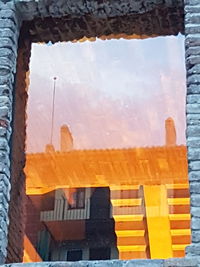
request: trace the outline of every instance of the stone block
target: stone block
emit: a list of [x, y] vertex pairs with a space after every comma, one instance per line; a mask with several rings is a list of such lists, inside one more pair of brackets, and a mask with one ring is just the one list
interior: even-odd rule
[[13, 62], [15, 62], [16, 56], [15, 52], [13, 52], [13, 49], [8, 49], [10, 48], [2, 47], [4, 48], [0, 48], [0, 58], [3, 57], [5, 57], [9, 59]]
[[171, 259], [165, 260], [164, 265], [164, 267], [191, 267], [198, 266], [199, 262], [199, 259], [195, 258], [194, 259], [190, 258], [173, 258], [175, 259]]
[[0, 119], [10, 120], [9, 121], [11, 120], [11, 109], [10, 108], [6, 106], [1, 106], [0, 104]]
[[198, 6], [199, 5], [199, 1], [197, 0], [184, 0], [185, 5], [186, 7], [189, 6], [193, 6], [197, 5]]
[[0, 126], [0, 137], [7, 138], [5, 139], [9, 140], [11, 135], [11, 131], [10, 127], [5, 128], [5, 127]]
[[4, 164], [6, 163], [1, 163], [0, 161], [0, 174], [6, 174], [6, 176], [10, 177], [10, 168], [9, 170], [10, 163], [8, 163], [9, 165]]
[[193, 230], [192, 233], [192, 242], [195, 243], [200, 243], [200, 230]]
[[200, 181], [200, 171], [193, 171], [189, 173], [189, 178], [190, 182], [193, 182]]
[[189, 161], [188, 165], [189, 169], [189, 171], [196, 171], [200, 170], [200, 161]]
[[[9, 221], [8, 218], [3, 218], [5, 219], [1, 219], [0, 222], [0, 227], [3, 232], [4, 232], [6, 237], [8, 236], [8, 225]], [[8, 242], [7, 237], [5, 240], [6, 245]]]
[[[200, 64], [197, 64], [195, 65], [189, 69], [188, 69], [187, 73], [188, 75], [195, 74], [200, 74]], [[191, 56], [191, 54], [194, 55], [194, 54], [191, 53], [196, 53], [200, 54], [200, 48], [198, 47], [194, 47], [190, 49], [188, 49], [188, 50], [186, 53], [187, 55], [187, 52], [189, 53], [189, 51]]]
[[198, 74], [192, 74], [194, 75], [189, 75], [187, 81], [187, 82], [190, 86], [190, 84], [195, 84], [199, 85], [200, 83], [200, 75]]
[[13, 99], [12, 93], [13, 89], [11, 86], [10, 88], [8, 84], [2, 84], [4, 85], [0, 85], [0, 96], [4, 98], [1, 100], [5, 99], [4, 100], [6, 99], [3, 97], [8, 97], [10, 100], [11, 102]]
[[[199, 94], [200, 92], [200, 85], [196, 85], [192, 84], [193, 85], [189, 85], [187, 88], [187, 95], [194, 94]], [[199, 61], [200, 63], [200, 60]]]
[[189, 70], [191, 67], [192, 66], [196, 64], [200, 64], [200, 56], [192, 55], [190, 57], [189, 55], [186, 59], [186, 66]]
[[200, 195], [200, 183], [198, 182], [191, 182], [190, 185], [190, 193], [198, 194], [199, 193]]
[[7, 66], [0, 66], [0, 75], [4, 76], [2, 75], [8, 75], [12, 73], [12, 70]]
[[193, 180], [195, 182], [196, 181], [200, 181], [200, 171], [193, 171], [189, 173], [189, 179], [192, 183]]
[[132, 260], [124, 262], [122, 266], [125, 267], [139, 266], [143, 267], [147, 266], [148, 267], [160, 267], [164, 266], [163, 263], [164, 265], [164, 260]]
[[[5, 201], [9, 202], [10, 200], [10, 191], [11, 187], [10, 182], [8, 185], [6, 184], [2, 181], [0, 181], [0, 193], [2, 192], [4, 196]], [[6, 206], [7, 208], [7, 203]]]
[[10, 111], [12, 108], [12, 104], [11, 100], [8, 96], [4, 95], [0, 95], [0, 107], [3, 106], [7, 107]]
[[[192, 244], [186, 247], [186, 253], [187, 257], [198, 256], [200, 256], [200, 244]], [[198, 265], [193, 265], [195, 266], [199, 266], [199, 257], [198, 259]]]
[[6, 11], [4, 11], [2, 15], [2, 12], [0, 12], [0, 28], [8, 28], [12, 30], [13, 30], [14, 33], [16, 29], [16, 26], [13, 20], [9, 18], [5, 19], [6, 18], [3, 18]]
[[10, 147], [8, 146], [8, 142], [6, 138], [0, 137], [0, 150], [3, 151], [9, 152], [10, 151]]
[[198, 217], [192, 217], [191, 223], [191, 227], [192, 231], [195, 230], [200, 230], [200, 218]]
[[19, 34], [17, 31], [14, 33], [13, 32], [10, 28], [0, 28], [0, 38], [10, 38], [16, 46], [17, 46]]
[[186, 13], [185, 19], [185, 23], [188, 24], [192, 24], [197, 25], [195, 24], [200, 24], [200, 14], [198, 13]]
[[196, 207], [200, 207], [200, 194], [196, 193], [197, 194], [191, 194], [190, 198], [191, 202], [191, 206]]
[[187, 114], [193, 113], [194, 114], [200, 114], [200, 104], [193, 103], [195, 104], [187, 104], [186, 107]]
[[191, 127], [190, 124], [187, 128], [186, 133], [188, 137], [190, 137], [191, 140], [193, 137], [196, 137], [196, 140], [194, 141], [197, 141], [197, 138], [200, 138], [200, 126], [196, 125], [192, 125]]
[[200, 94], [196, 94], [194, 95], [187, 95], [187, 98], [186, 99], [188, 104], [200, 103]]
[[5, 57], [1, 57], [0, 60], [0, 68], [1, 66], [8, 67], [13, 74], [16, 72], [16, 68], [15, 63], [16, 65], [16, 59], [13, 61]]
[[194, 125], [200, 126], [200, 118], [199, 114], [187, 114], [186, 118], [187, 120], [187, 125], [195, 126]]
[[188, 138], [187, 137], [187, 142], [188, 150], [190, 150], [194, 148], [198, 149], [200, 146], [200, 140], [199, 136], [193, 137], [189, 137], [189, 134], [187, 134]]
[[185, 12], [190, 14], [194, 13], [198, 13], [196, 14], [200, 13], [200, 6], [198, 5], [185, 5]]
[[200, 34], [188, 34], [187, 36], [186, 34], [185, 45], [186, 43], [186, 48], [196, 46], [200, 46]]
[[13, 41], [14, 40], [8, 37], [3, 37], [5, 38], [1, 38], [0, 48], [7, 48], [12, 50], [17, 57], [17, 46], [15, 42]]

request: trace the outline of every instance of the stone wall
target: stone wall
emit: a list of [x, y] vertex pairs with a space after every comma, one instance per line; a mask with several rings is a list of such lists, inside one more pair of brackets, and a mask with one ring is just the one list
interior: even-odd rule
[[189, 256], [196, 255], [200, 255], [200, 6], [198, 0], [185, 0], [185, 9], [186, 13], [185, 18], [185, 32], [186, 40], [185, 38], [186, 56], [187, 80], [187, 141], [188, 151], [189, 173], [190, 188], [191, 200], [191, 210], [192, 220], [191, 224], [192, 232], [192, 245], [188, 247], [186, 251]]
[[13, 99], [13, 90], [15, 82], [16, 65], [17, 51], [17, 46], [19, 34], [20, 24], [21, 23], [19, 14], [18, 13], [13, 2], [0, 1], [0, 262], [4, 262], [7, 252], [7, 239], [9, 216], [8, 216], [10, 193], [10, 153], [11, 143], [10, 141]]
[[45, 262], [41, 263], [21, 264], [14, 264], [4, 265], [1, 267], [199, 267], [200, 265], [200, 257], [192, 257], [194, 258], [186, 259], [182, 258], [176, 259], [177, 258], [166, 260], [133, 260], [123, 261], [119, 260], [99, 261], [90, 261], [70, 262]]
[[[18, 262], [22, 261], [23, 255], [23, 242], [24, 234], [25, 212], [25, 175], [23, 169], [25, 166], [25, 157], [26, 117], [27, 89], [28, 83], [29, 63], [31, 47], [30, 41], [20, 37], [18, 45], [17, 70], [15, 78], [15, 88], [13, 92], [13, 112], [11, 144], [11, 164], [10, 168], [11, 174], [11, 189], [9, 211], [9, 216], [10, 222], [8, 230], [7, 262]], [[23, 36], [22, 31], [20, 36]]]
[[[22, 241], [24, 226], [23, 200], [24, 196], [24, 178], [23, 167], [25, 163], [24, 151], [25, 131], [25, 112], [27, 96], [25, 79], [30, 55], [30, 42], [67, 41], [99, 37], [103, 39], [116, 38], [142, 38], [162, 35], [177, 34], [184, 31], [183, 0], [97, 0], [39, 0], [0, 0], [0, 263], [4, 262], [8, 251], [7, 262], [20, 261], [22, 257]], [[199, 0], [185, 0], [185, 7], [186, 59], [188, 91], [187, 102], [187, 120], [188, 128], [187, 132], [190, 184], [191, 188], [192, 240], [193, 244], [187, 248], [188, 256], [200, 255], [200, 147], [200, 36], [200, 7]], [[53, 266], [145, 266], [198, 266], [200, 259], [188, 260], [184, 259], [168, 261], [135, 261], [125, 262], [119, 261], [103, 263], [99, 262], [93, 263], [80, 263], [50, 264]], [[18, 42], [21, 20], [24, 20], [18, 50]], [[18, 73], [16, 76], [16, 62], [18, 52]], [[11, 127], [15, 128], [11, 140]], [[11, 115], [13, 107], [15, 116]], [[10, 218], [9, 233], [7, 229]], [[51, 266], [46, 263], [38, 265]], [[11, 189], [11, 201], [10, 198], [10, 187]]]
[[56, 0], [47, 5], [45, 1], [31, 1], [31, 4], [26, 1], [20, 1], [19, 5], [27, 25], [29, 36], [33, 42], [46, 42], [50, 41], [54, 43], [58, 41], [72, 41], [81, 39], [87, 37], [93, 40], [97, 37], [102, 39], [121, 38], [143, 38], [164, 35], [176, 35], [180, 32], [184, 33], [184, 17], [183, 0], [177, 0], [173, 1], [169, 0], [144, 0], [137, 1], [133, 0], [102, 0], [86, 1], [80, 0], [76, 1], [70, 0], [66, 1]]

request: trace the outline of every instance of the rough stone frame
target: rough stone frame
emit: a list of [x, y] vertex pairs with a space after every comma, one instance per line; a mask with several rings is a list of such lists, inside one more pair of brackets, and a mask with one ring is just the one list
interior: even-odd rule
[[[200, 253], [200, 7], [199, 0], [151, 0], [40, 0], [0, 0], [0, 263], [9, 262], [18, 262], [22, 259], [23, 229], [24, 215], [23, 211], [24, 187], [24, 176], [23, 169], [25, 162], [24, 150], [25, 146], [25, 112], [27, 96], [26, 87], [26, 75], [28, 69], [31, 46], [31, 42], [40, 42], [75, 41], [85, 37], [90, 38], [98, 37], [103, 38], [141, 38], [182, 33], [184, 32], [184, 9], [185, 11], [185, 33], [187, 81], [187, 137], [192, 220], [191, 226], [192, 230], [192, 244], [187, 249], [187, 258], [167, 261], [159, 260], [155, 261], [149, 260], [144, 261], [136, 260], [123, 262], [119, 261], [100, 262], [96, 262], [95, 266], [113, 265], [118, 266], [146, 265], [153, 266], [198, 266]], [[65, 266], [77, 266], [77, 264], [66, 263]], [[40, 265], [48, 265], [48, 263], [40, 263]], [[93, 263], [87, 263], [91, 267]]]

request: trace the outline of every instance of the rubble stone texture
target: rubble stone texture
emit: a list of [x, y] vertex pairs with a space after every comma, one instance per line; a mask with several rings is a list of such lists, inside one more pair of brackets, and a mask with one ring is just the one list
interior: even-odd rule
[[200, 179], [200, 148], [199, 144], [200, 138], [200, 6], [198, 1], [194, 0], [185, 0], [185, 9], [186, 13], [185, 18], [185, 34], [186, 38], [185, 42], [186, 54], [187, 83], [187, 141], [188, 151], [189, 173], [190, 188], [191, 200], [191, 210], [192, 220], [191, 224], [192, 232], [192, 245], [187, 248], [186, 252], [188, 256], [200, 255], [200, 203], [199, 199], [200, 193], [199, 187]]
[[181, 259], [157, 260], [133, 260], [123, 261], [119, 260], [99, 261], [90, 261], [70, 262], [47, 262], [39, 263], [19, 264], [15, 264], [3, 265], [3, 267], [199, 267], [200, 265], [200, 257], [192, 257], [194, 258], [187, 259], [183, 258]]
[[[24, 219], [23, 207], [24, 191], [24, 176], [23, 169], [25, 162], [24, 150], [25, 130], [25, 113], [27, 97], [26, 86], [27, 88], [26, 78], [29, 63], [31, 42], [42, 42], [73, 41], [89, 39], [94, 41], [96, 37], [104, 39], [119, 38], [144, 38], [165, 35], [175, 35], [180, 32], [184, 34], [184, 23], [185, 25], [186, 45], [187, 91], [187, 136], [190, 184], [191, 183], [192, 245], [187, 248], [187, 259], [173, 259], [169, 261], [119, 261], [80, 263], [54, 263], [32, 264], [28, 266], [137, 266], [200, 266], [199, 259], [194, 256], [200, 256], [200, 193], [199, 189], [200, 177], [200, 5], [199, 0], [90, 0], [0, 0], [0, 263], [4, 263], [7, 256], [7, 262], [20, 262], [22, 258], [23, 227]], [[18, 267], [17, 263], [12, 265]]]

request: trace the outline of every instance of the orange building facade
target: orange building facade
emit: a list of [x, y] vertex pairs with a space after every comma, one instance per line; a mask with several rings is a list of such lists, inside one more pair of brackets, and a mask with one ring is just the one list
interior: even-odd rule
[[[109, 259], [114, 258], [124, 259], [147, 258], [156, 259], [160, 258], [183, 257], [185, 253], [185, 247], [190, 244], [190, 203], [186, 151], [186, 146], [176, 146], [176, 132], [173, 120], [169, 118], [166, 122], [166, 145], [160, 147], [120, 149], [92, 150], [79, 151], [73, 149], [73, 137], [65, 130], [69, 128], [61, 127], [61, 151], [56, 152], [48, 147], [45, 153], [27, 155], [27, 161], [25, 170], [27, 178], [27, 196], [31, 202], [37, 209], [39, 236], [45, 230], [48, 235], [49, 244], [48, 257], [41, 256], [46, 252], [39, 250], [41, 239], [33, 244], [29, 238], [31, 230], [27, 230], [25, 241], [25, 254], [24, 261], [31, 261], [33, 254], [41, 254], [35, 259], [48, 260]], [[56, 246], [60, 248], [64, 256], [59, 256]], [[102, 254], [107, 256], [102, 258]]]

